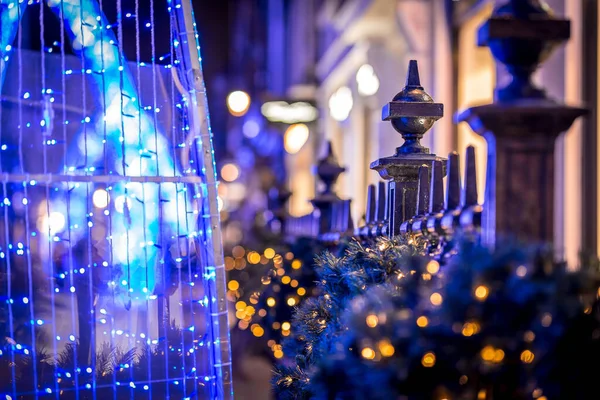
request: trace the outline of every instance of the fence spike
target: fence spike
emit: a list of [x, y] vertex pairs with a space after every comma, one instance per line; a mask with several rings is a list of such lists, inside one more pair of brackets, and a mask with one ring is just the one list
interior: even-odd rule
[[428, 203], [429, 193], [429, 168], [426, 164], [419, 167], [418, 177], [417, 198], [417, 215], [423, 215], [427, 214]]
[[341, 232], [345, 233], [350, 231], [353, 230], [353, 222], [351, 212], [351, 199], [348, 199], [343, 201], [343, 221], [342, 219], [343, 224], [342, 228], [343, 228]]
[[375, 185], [371, 184], [368, 187], [367, 196], [366, 223], [367, 225], [373, 223], [376, 218], [376, 202]]
[[430, 198], [429, 209], [429, 214], [437, 213], [443, 211], [444, 205], [443, 177], [442, 165], [440, 161], [435, 161], [432, 166], [431, 183], [429, 194]]
[[377, 208], [376, 216], [377, 222], [382, 222], [386, 220], [387, 216], [386, 212], [387, 210], [386, 194], [387, 190], [385, 182], [379, 182], [378, 185]]
[[415, 60], [410, 60], [409, 63], [406, 83], [405, 86], [409, 88], [420, 88], [421, 86], [419, 74], [417, 61]]
[[449, 154], [447, 164], [447, 182], [446, 201], [445, 210], [452, 210], [458, 208], [460, 204], [460, 198], [461, 190], [459, 168], [459, 156], [457, 152], [453, 152]]
[[477, 205], [477, 183], [475, 154], [475, 150], [474, 146], [468, 146], [466, 150], [464, 186], [462, 196], [462, 206], [467, 207]]

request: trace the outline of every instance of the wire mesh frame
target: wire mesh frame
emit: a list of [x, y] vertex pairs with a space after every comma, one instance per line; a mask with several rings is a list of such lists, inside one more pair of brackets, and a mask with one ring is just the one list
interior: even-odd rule
[[[184, 67], [183, 77], [188, 77], [193, 74], [194, 80], [184, 79], [189, 89], [185, 89], [190, 95], [187, 99], [187, 106], [190, 118], [190, 126], [193, 132], [192, 136], [200, 140], [191, 140], [189, 145], [195, 144], [199, 147], [189, 146], [195, 151], [196, 169], [199, 176], [188, 175], [184, 176], [125, 176], [127, 172], [125, 165], [125, 146], [122, 147], [123, 157], [123, 175], [87, 175], [90, 171], [86, 168], [86, 175], [59, 175], [49, 174], [46, 168], [46, 151], [44, 147], [44, 174], [28, 174], [21, 164], [21, 173], [5, 173], [2, 177], [4, 193], [6, 193], [7, 183], [14, 182], [23, 184], [25, 193], [24, 199], [27, 200], [27, 188], [36, 185], [45, 187], [46, 199], [50, 199], [49, 190], [50, 186], [45, 184], [57, 182], [63, 183], [70, 182], [68, 193], [84, 193], [77, 201], [89, 204], [91, 195], [88, 183], [121, 184], [126, 182], [143, 183], [142, 188], [146, 187], [146, 183], [155, 183], [159, 185], [166, 183], [182, 183], [195, 184], [195, 198], [199, 204], [195, 214], [200, 216], [201, 229], [198, 230], [195, 241], [197, 243], [196, 250], [202, 250], [198, 255], [204, 268], [202, 280], [204, 284], [205, 292], [204, 301], [209, 310], [211, 321], [208, 342], [212, 356], [213, 373], [209, 375], [211, 398], [230, 398], [232, 392], [230, 382], [231, 375], [230, 371], [228, 331], [225, 295], [225, 283], [222, 252], [220, 242], [220, 234], [216, 196], [216, 181], [210, 129], [203, 81], [198, 54], [199, 48], [196, 41], [195, 26], [189, 1], [185, 1], [176, 3], [174, 9], [179, 11], [173, 13], [173, 8], [169, 9], [174, 17], [178, 22], [176, 28], [182, 42], [190, 45], [186, 47], [182, 47], [179, 55], [184, 64], [192, 67]], [[80, 36], [72, 29], [71, 33], [75, 40], [79, 38], [83, 46], [82, 52], [82, 71], [86, 63], [84, 59], [86, 49], [84, 43], [86, 37], [82, 21], [85, 21], [85, 11], [86, 6], [95, 11], [102, 10], [102, 0], [98, 6], [89, 1], [84, 0], [67, 3], [79, 7], [80, 27]], [[106, 115], [106, 104], [107, 94], [105, 77], [111, 74], [106, 71], [110, 66], [105, 65], [104, 40], [109, 40], [110, 34], [103, 38], [101, 33], [100, 42], [102, 48], [100, 57], [102, 70], [95, 77], [96, 71], [92, 71], [92, 75], [104, 91], [104, 106]], [[130, 117], [124, 108], [126, 93], [129, 82], [123, 71], [122, 57], [119, 57], [119, 72], [120, 89], [118, 97], [120, 97], [120, 111], [123, 117]], [[50, 7], [56, 12], [61, 14], [61, 28], [67, 25], [72, 25], [76, 18], [65, 18], [65, 5], [62, 1], [49, 3]], [[143, 385], [142, 390], [148, 390], [146, 383], [150, 383], [150, 398], [152, 393], [151, 384], [170, 380], [168, 374], [166, 379], [150, 379], [146, 382], [142, 381], [130, 382], [131, 389], [136, 389], [136, 385]], [[37, 397], [43, 394], [51, 397], [58, 396], [61, 387], [56, 383], [54, 388], [42, 387], [45, 393], [32, 392], [31, 395]], [[91, 380], [91, 387], [82, 387], [82, 392], [79, 394], [78, 380], [75, 376], [75, 387], [76, 397], [88, 388], [94, 391], [111, 385], [100, 385], [95, 379]], [[32, 335], [35, 335], [34, 322], [34, 316], [33, 301], [28, 301], [31, 317], [31, 327]], [[15, 2], [8, 2], [17, 6], [18, 14], [17, 23], [20, 19], [25, 7], [24, 3]], [[27, 262], [31, 263], [29, 240], [28, 238], [25, 247], [15, 251], [28, 252]], [[87, 248], [88, 267], [92, 264], [91, 253], [91, 246], [88, 239]], [[19, 152], [22, 152], [22, 124], [19, 124]], [[33, 387], [40, 387], [34, 366], [33, 381]], [[19, 72], [23, 69], [19, 42], [18, 48]], [[119, 54], [122, 55], [122, 30], [119, 30]], [[8, 219], [9, 213], [5, 210], [4, 214], [6, 230], [10, 222]], [[72, 264], [73, 256], [71, 246], [68, 251], [68, 262]], [[32, 269], [30, 264], [27, 270], [30, 275], [28, 281], [32, 287]], [[101, 13], [97, 16], [101, 29], [107, 23], [101, 19]], [[74, 275], [70, 273], [69, 277], [72, 290], [78, 286], [73, 284]], [[83, 128], [83, 135], [86, 142], [89, 134], [84, 123]], [[49, 201], [46, 201], [46, 212], [47, 217], [51, 216]], [[32, 349], [33, 365], [37, 363], [35, 348]], [[113, 371], [114, 378], [112, 382], [113, 386], [123, 382], [118, 382], [116, 378], [117, 373]], [[104, 141], [107, 137], [107, 123], [104, 122]], [[129, 206], [126, 201], [122, 208], [126, 215]], [[121, 132], [125, 132], [124, 120], [121, 116]], [[88, 274], [90, 280], [89, 289], [93, 288], [92, 274]], [[13, 370], [13, 393], [17, 393]], [[86, 94], [84, 84], [83, 107], [85, 109]], [[87, 161], [89, 147], [85, 144], [85, 157]], [[11, 206], [10, 201], [4, 200], [5, 209]], [[21, 87], [22, 77], [19, 76], [19, 93], [22, 93]], [[67, 219], [70, 215], [69, 208], [70, 201], [67, 201]], [[43, 6], [40, 10], [40, 20], [43, 21]], [[48, 224], [48, 235], [51, 236], [51, 224]], [[7, 248], [12, 244], [7, 241], [10, 235], [6, 234]], [[61, 46], [61, 54], [64, 60], [64, 46]], [[3, 64], [2, 73], [4, 79], [6, 69]], [[19, 114], [21, 114], [22, 103], [19, 103]], [[66, 224], [70, 227], [72, 221], [66, 220]], [[77, 346], [72, 347], [73, 352], [77, 353]], [[156, 106], [156, 93], [154, 93], [154, 106]], [[119, 14], [119, 26], [122, 22], [120, 13]], [[136, 0], [136, 11], [140, 8]], [[188, 268], [192, 264], [188, 257]], [[156, 118], [154, 114], [154, 125], [156, 128]], [[64, 380], [71, 377], [62, 375]], [[87, 78], [82, 74], [82, 82]], [[76, 181], [81, 185], [71, 185]], [[29, 286], [28, 291], [32, 292], [33, 288]], [[171, 366], [166, 362], [165, 369]], [[44, 64], [42, 50], [42, 69]], [[191, 39], [193, 35], [193, 40], [186, 40], [187, 36]], [[46, 76], [42, 70], [42, 79]], [[63, 80], [63, 93], [65, 88], [64, 79]], [[191, 372], [197, 372], [195, 366]], [[171, 54], [175, 53], [172, 45]], [[12, 300], [9, 289], [8, 297]], [[23, 160], [22, 153], [18, 159]], [[180, 195], [174, 194], [176, 200]], [[178, 383], [175, 378], [170, 381]], [[158, 152], [158, 145], [156, 145], [155, 151]], [[75, 359], [81, 356], [74, 354]], [[52, 240], [48, 246], [52, 248]], [[35, 347], [35, 339], [31, 345]], [[65, 148], [68, 141], [64, 140]], [[136, 14], [136, 24], [139, 28]], [[6, 20], [2, 18], [3, 26]], [[62, 110], [66, 109], [64, 102]], [[29, 214], [25, 212], [26, 220]], [[127, 285], [132, 282], [129, 278]], [[8, 46], [1, 46], [8, 50]], [[29, 238], [29, 231], [25, 237]], [[119, 1], [117, 6], [122, 7]], [[139, 122], [140, 131], [142, 122]], [[129, 263], [129, 254], [126, 261]], [[191, 392], [200, 398], [197, 393]], [[139, 35], [138, 37], [138, 50], [139, 48]], [[25, 224], [27, 230], [29, 223]], [[148, 364], [150, 367], [150, 361], [148, 357]], [[43, 82], [42, 87], [47, 87]], [[190, 254], [189, 248], [186, 254]], [[139, 121], [143, 118], [137, 117]], [[131, 99], [131, 92], [128, 97]], [[104, 160], [106, 165], [106, 155]], [[9, 311], [13, 308], [9, 306]], [[182, 333], [182, 343], [184, 342]], [[60, 393], [62, 399], [63, 392]], [[158, 175], [158, 166], [156, 173]], [[202, 303], [201, 299], [198, 303]]]

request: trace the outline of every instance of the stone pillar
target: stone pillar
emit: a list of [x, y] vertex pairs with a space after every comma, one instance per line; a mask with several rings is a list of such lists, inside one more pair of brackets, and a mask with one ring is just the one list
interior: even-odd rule
[[443, 176], [445, 176], [445, 159], [430, 153], [428, 148], [422, 146], [420, 140], [424, 135], [443, 114], [443, 105], [434, 102], [430, 95], [426, 93], [420, 83], [417, 61], [410, 60], [405, 88], [394, 97], [392, 101], [382, 108], [382, 120], [390, 121], [395, 130], [400, 133], [404, 140], [404, 144], [397, 148], [393, 156], [382, 158], [373, 162], [370, 167], [378, 172], [383, 179], [388, 180], [388, 235], [393, 236], [400, 234], [401, 223], [417, 214], [417, 193], [419, 168], [424, 165], [428, 166], [430, 172], [435, 162], [441, 162], [444, 166]]
[[556, 47], [567, 40], [570, 35], [570, 24], [568, 20], [555, 18], [546, 7], [533, 0], [512, 0], [496, 8], [491, 18], [478, 30], [478, 46], [488, 46], [497, 62], [504, 64], [512, 79], [509, 85], [496, 89], [494, 104], [472, 107], [458, 114], [457, 121], [466, 121], [474, 131], [486, 139], [488, 146], [488, 163], [484, 206], [482, 218], [482, 239], [489, 245], [493, 246], [499, 236], [513, 235], [521, 239], [537, 242], [551, 242], [553, 238], [554, 208], [554, 151], [556, 138], [571, 126], [574, 120], [586, 112], [583, 108], [564, 105], [550, 99], [544, 91], [533, 84], [530, 76], [549, 56]]

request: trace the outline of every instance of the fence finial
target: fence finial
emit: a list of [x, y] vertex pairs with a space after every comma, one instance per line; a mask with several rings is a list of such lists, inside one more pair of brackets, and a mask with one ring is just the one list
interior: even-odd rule
[[[435, 102], [430, 95], [426, 93], [420, 83], [417, 61], [411, 60], [409, 64], [406, 82], [406, 86], [394, 97], [392, 101], [383, 107], [382, 114], [383, 121], [390, 121], [394, 129], [401, 134], [404, 140], [404, 144], [397, 148], [394, 155], [376, 160], [371, 165], [371, 169], [377, 170], [382, 178], [389, 181], [388, 188], [389, 213], [388, 218], [388, 234], [393, 236], [400, 233], [400, 228], [403, 222], [417, 213], [417, 189], [419, 168], [423, 165], [427, 166], [430, 175], [433, 162], [446, 160], [430, 153], [429, 149], [421, 145], [420, 140], [424, 135], [443, 114], [443, 105]], [[446, 175], [443, 170], [442, 176]]]
[[346, 169], [339, 164], [337, 158], [334, 153], [331, 141], [327, 142], [327, 151], [324, 157], [320, 159], [314, 168], [314, 172], [325, 185], [325, 189], [318, 193], [311, 202], [314, 207], [319, 210], [319, 234], [328, 232], [333, 222], [333, 213], [332, 208], [335, 203], [341, 200], [333, 190], [333, 187], [338, 178]]

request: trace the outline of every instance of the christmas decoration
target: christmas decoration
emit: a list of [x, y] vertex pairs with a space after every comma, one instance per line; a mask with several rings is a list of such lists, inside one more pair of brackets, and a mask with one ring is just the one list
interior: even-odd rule
[[292, 361], [277, 367], [275, 376], [276, 390], [282, 399], [309, 398], [312, 394], [308, 384], [310, 370], [334, 349], [334, 344], [340, 337], [344, 330], [342, 326], [341, 316], [349, 302], [356, 296], [364, 292], [367, 287], [382, 284], [389, 280], [394, 280], [411, 273], [411, 265], [404, 265], [399, 262], [405, 258], [412, 261], [412, 257], [423, 254], [425, 246], [418, 240], [402, 238], [381, 238], [368, 246], [352, 240], [341, 257], [337, 257], [330, 253], [324, 253], [317, 257], [316, 265], [318, 296], [307, 300], [296, 309], [292, 320], [290, 338], [285, 342], [283, 351]]
[[[387, 249], [378, 258], [370, 256], [380, 251], [377, 246], [351, 250], [342, 258], [329, 257], [321, 260], [323, 293], [319, 298], [308, 300], [297, 312], [292, 323], [292, 332], [297, 348], [296, 365], [279, 367], [275, 379], [276, 389], [282, 399], [459, 399], [549, 399], [595, 398], [600, 396], [600, 389], [594, 379], [599, 369], [592, 361], [600, 357], [600, 271], [596, 262], [584, 261], [578, 270], [572, 272], [562, 263], [554, 262], [551, 249], [524, 246], [517, 243], [500, 244], [493, 250], [465, 238], [457, 241], [457, 254], [442, 265], [428, 257], [386, 257]], [[349, 273], [353, 270], [370, 271], [369, 275]]]
[[[169, 38], [164, 49], [156, 48], [155, 4], [118, 4], [105, 16], [106, 6], [96, 0], [50, 1], [33, 8], [34, 2], [0, 1], [0, 58], [2, 183], [0, 217], [0, 397], [5, 398], [95, 398], [102, 395], [129, 398], [232, 398], [225, 277], [218, 208], [215, 163], [196, 26], [190, 1], [168, 1], [163, 6], [168, 17], [164, 19]], [[20, 24], [24, 14], [39, 11], [40, 52], [25, 49]], [[59, 32], [45, 32], [44, 13], [54, 13], [61, 23]], [[135, 37], [135, 61], [126, 60], [123, 36]], [[142, 28], [149, 39], [150, 60], [145, 64], [140, 58]], [[46, 43], [50, 35], [60, 37], [60, 41]]]

